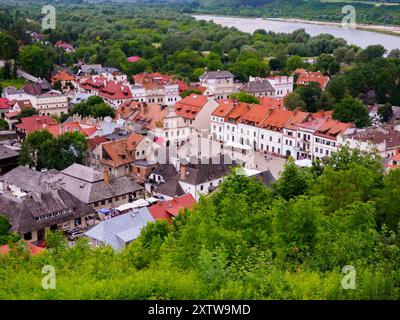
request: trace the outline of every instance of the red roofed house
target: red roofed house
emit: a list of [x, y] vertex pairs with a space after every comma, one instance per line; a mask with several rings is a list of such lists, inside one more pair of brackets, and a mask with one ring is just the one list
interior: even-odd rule
[[132, 57], [128, 57], [128, 59], [127, 59], [129, 63], [133, 63], [137, 62], [141, 60], [141, 57], [137, 56], [130, 56]]
[[113, 81], [107, 81], [100, 91], [99, 94], [104, 100], [110, 104], [115, 108], [116, 108], [123, 103], [133, 97], [131, 91], [129, 87], [120, 83]]
[[177, 115], [183, 118], [185, 123], [190, 127], [194, 129], [199, 131], [205, 129], [210, 129], [210, 119], [211, 115], [218, 106], [218, 103], [213, 99], [207, 97], [203, 95], [191, 94], [175, 104], [175, 111]]
[[51, 82], [54, 87], [55, 82], [60, 82], [62, 91], [65, 93], [69, 92], [73, 90], [78, 87], [75, 76], [70, 72], [69, 71], [61, 70], [62, 71], [54, 72], [51, 77]]
[[310, 114], [299, 110], [291, 111], [284, 109], [278, 104], [269, 106], [254, 104], [237, 103], [232, 100], [227, 100], [218, 100], [219, 105], [211, 115], [211, 133], [214, 140], [224, 142], [226, 146], [242, 150], [243, 154], [250, 153], [249, 148], [263, 152], [284, 157], [292, 156], [297, 159], [307, 158], [312, 159], [330, 155], [337, 150], [337, 138], [353, 125], [336, 121], [331, 119], [332, 112], [326, 111]]
[[322, 90], [326, 90], [325, 89], [329, 81], [329, 77], [328, 76], [324, 76], [322, 73], [318, 72], [311, 72], [304, 69], [297, 69], [293, 72], [293, 76], [297, 74], [298, 76], [296, 83], [298, 85], [303, 85], [308, 84], [312, 82], [315, 82], [319, 84]]
[[181, 99], [179, 95], [179, 88], [184, 86], [182, 83], [178, 81], [173, 79], [169, 76], [158, 73], [148, 73], [144, 72], [133, 76], [135, 83], [131, 88], [132, 91], [133, 99], [139, 102], [156, 103], [161, 105], [165, 105], [169, 106], [174, 104]]
[[101, 169], [100, 160], [102, 156], [102, 144], [110, 141], [106, 138], [102, 136], [96, 136], [98, 137], [90, 138], [88, 141], [88, 150], [85, 157], [85, 165], [89, 167], [92, 167], [98, 170], [100, 170]]
[[233, 143], [238, 142], [238, 124], [241, 117], [245, 115], [251, 108], [251, 104], [245, 103], [237, 102], [231, 99], [217, 100], [217, 102], [219, 105], [213, 112], [211, 116], [211, 132], [213, 139], [222, 142], [231, 142]]
[[46, 127], [53, 125], [57, 125], [57, 123], [54, 119], [49, 116], [33, 116], [31, 117], [26, 117], [21, 119], [21, 123], [16, 125], [17, 136], [19, 140], [23, 140], [27, 135], [31, 133], [40, 130], [44, 130], [48, 128]]
[[326, 119], [314, 134], [313, 154], [313, 158], [320, 159], [320, 158], [332, 156], [332, 154], [338, 150], [338, 136], [345, 133], [350, 128], [355, 126], [350, 123], [345, 123], [341, 122], [331, 119]]
[[93, 95], [97, 95], [101, 97], [108, 103], [115, 108], [118, 108], [124, 102], [133, 98], [132, 93], [129, 87], [121, 82], [118, 82], [113, 80], [109, 80], [106, 76], [101, 75], [99, 76], [93, 76], [88, 78], [84, 78], [80, 80], [79, 87], [80, 91], [88, 93]]
[[0, 96], [0, 117], [4, 119], [5, 118], [5, 114], [11, 109], [11, 102], [6, 98], [1, 98]]
[[72, 45], [61, 40], [57, 42], [56, 42], [54, 46], [54, 47], [62, 49], [65, 51], [70, 53], [75, 52], [75, 50], [73, 46]]
[[102, 169], [106, 169], [115, 177], [119, 177], [134, 174], [132, 171], [132, 165], [135, 160], [146, 159], [146, 152], [149, 148], [151, 141], [143, 136], [135, 133], [133, 133], [126, 138], [99, 144], [101, 145], [102, 151], [101, 157], [99, 163]]
[[22, 110], [30, 108], [33, 108], [32, 103], [28, 100], [13, 100], [9, 102], [11, 107], [10, 109], [5, 115], [5, 119], [9, 126], [10, 130], [14, 130], [15, 126], [18, 122], [17, 116], [19, 115]]
[[154, 219], [154, 220], [158, 220], [162, 219], [166, 220], [170, 222], [181, 212], [185, 209], [192, 209], [195, 204], [195, 200], [191, 194], [187, 194], [182, 196], [173, 198], [174, 199], [163, 202], [160, 202], [147, 208]]

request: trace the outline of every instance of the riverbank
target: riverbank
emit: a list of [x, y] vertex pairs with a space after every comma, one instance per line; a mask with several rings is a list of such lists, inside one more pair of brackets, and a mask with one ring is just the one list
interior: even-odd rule
[[[387, 34], [391, 35], [400, 36], [400, 26], [378, 25], [360, 24], [356, 23], [356, 29], [360, 30], [376, 32]], [[323, 21], [315, 20], [306, 20], [294, 18], [263, 18], [264, 20], [277, 21], [285, 22], [300, 23], [316, 25], [320, 25], [338, 27], [342, 27], [342, 24], [338, 22]]]

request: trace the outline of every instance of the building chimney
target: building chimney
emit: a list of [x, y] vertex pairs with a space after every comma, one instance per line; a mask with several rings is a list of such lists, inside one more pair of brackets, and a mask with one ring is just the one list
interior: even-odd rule
[[180, 178], [181, 180], [185, 180], [186, 178], [187, 167], [186, 164], [181, 164], [180, 167]]
[[105, 168], [104, 170], [103, 168], [103, 179], [105, 183], [109, 185], [110, 183], [110, 175], [109, 170]]

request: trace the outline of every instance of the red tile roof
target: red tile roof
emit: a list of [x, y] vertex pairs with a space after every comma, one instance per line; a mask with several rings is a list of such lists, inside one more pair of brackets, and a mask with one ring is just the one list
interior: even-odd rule
[[0, 96], [0, 109], [8, 109], [12, 106], [11, 105], [10, 101], [6, 98], [1, 98]]
[[138, 144], [145, 138], [139, 134], [133, 133], [129, 137], [102, 144], [102, 147], [108, 156], [100, 160], [101, 163], [114, 167], [118, 167], [129, 164], [136, 160], [135, 151]]
[[284, 107], [284, 103], [283, 99], [278, 99], [271, 97], [261, 97], [260, 99], [259, 97], [260, 104], [271, 109], [283, 109]]
[[86, 136], [90, 136], [96, 132], [97, 128], [94, 126], [83, 125], [77, 122], [69, 122], [71, 123], [66, 123], [53, 125], [49, 125], [46, 129], [55, 137], [57, 137], [67, 132], [74, 132], [78, 131]]
[[299, 74], [299, 76], [296, 82], [297, 85], [302, 85], [307, 84], [312, 82], [316, 82], [320, 84], [321, 89], [325, 89], [326, 86], [329, 81], [329, 77], [328, 76], [324, 76], [322, 73], [318, 72], [311, 72], [304, 69], [296, 69], [293, 73], [293, 75], [298, 74]]
[[102, 87], [99, 93], [100, 96], [106, 98], [106, 99], [119, 100], [132, 99], [132, 94], [128, 86], [123, 85], [120, 83], [113, 81], [106, 81], [105, 85]]
[[21, 123], [16, 125], [17, 128], [23, 130], [28, 134], [38, 130], [42, 130], [46, 129], [50, 126], [53, 125], [57, 125], [57, 122], [52, 118], [48, 116], [32, 116], [30, 117], [26, 117], [21, 119]]
[[274, 130], [281, 130], [289, 121], [293, 116], [293, 111], [290, 111], [282, 109], [275, 109], [277, 110], [272, 110], [263, 122], [259, 124], [259, 127]]
[[180, 210], [185, 208], [190, 209], [195, 205], [195, 200], [191, 194], [185, 194], [187, 195], [180, 196], [168, 201], [160, 202], [147, 208], [155, 220], [165, 219], [170, 221], [179, 214]]
[[109, 140], [104, 137], [100, 136], [99, 137], [95, 137], [88, 140], [88, 146], [90, 150], [94, 150], [96, 147], [103, 143], [109, 142]]
[[51, 79], [52, 84], [53, 84], [58, 81], [73, 81], [75, 80], [75, 76], [74, 75], [63, 70], [54, 74]]
[[57, 42], [56, 42], [54, 46], [58, 48], [73, 50], [73, 46], [72, 45], [61, 40]]
[[336, 139], [337, 135], [341, 133], [344, 133], [347, 129], [351, 127], [353, 125], [350, 123], [345, 123], [330, 119], [324, 121], [324, 122], [320, 127], [314, 135], [328, 138], [332, 138]]
[[141, 57], [139, 56], [130, 56], [132, 57], [128, 57], [128, 62], [132, 63], [137, 62], [141, 60]]
[[252, 105], [249, 111], [241, 118], [239, 122], [246, 124], [248, 124], [258, 126], [264, 121], [271, 112], [271, 109], [267, 108], [264, 106], [256, 104]]
[[175, 112], [180, 116], [189, 119], [194, 119], [208, 101], [208, 98], [205, 96], [196, 94], [192, 94], [184, 98], [175, 104]]

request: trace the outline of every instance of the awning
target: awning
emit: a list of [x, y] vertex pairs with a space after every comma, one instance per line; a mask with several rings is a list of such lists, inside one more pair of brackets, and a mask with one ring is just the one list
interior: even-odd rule
[[116, 210], [121, 212], [134, 209], [137, 208], [145, 207], [149, 205], [149, 202], [143, 199], [139, 199], [131, 203], [127, 203], [119, 206], [119, 207], [116, 208]]
[[295, 163], [297, 166], [302, 167], [312, 167], [312, 161], [309, 159], [304, 159], [300, 160], [296, 160]]
[[134, 206], [134, 208], [137, 208], [149, 206], [150, 203], [147, 201], [143, 199], [138, 199], [140, 200], [133, 201], [132, 203]]
[[151, 197], [145, 200], [148, 202], [150, 203], [148, 204], [152, 204], [156, 202], [160, 201], [160, 199], [153, 197]]
[[226, 147], [238, 149], [246, 150], [250, 150], [253, 148], [250, 146], [234, 142], [229, 142], [225, 144]]

